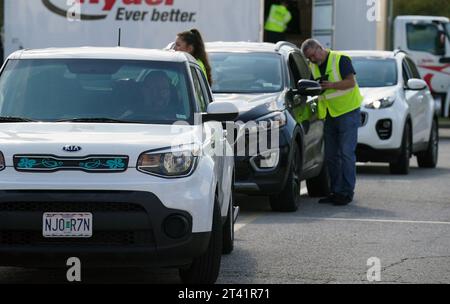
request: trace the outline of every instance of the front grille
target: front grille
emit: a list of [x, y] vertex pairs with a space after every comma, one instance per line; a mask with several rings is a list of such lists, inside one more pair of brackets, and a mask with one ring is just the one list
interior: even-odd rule
[[44, 238], [41, 231], [0, 231], [0, 245], [63, 245], [67, 246], [74, 245], [105, 245], [109, 246], [126, 245], [146, 245], [154, 243], [153, 234], [149, 231], [108, 231], [94, 232], [92, 238]]
[[107, 173], [112, 173], [123, 172], [127, 170], [129, 160], [128, 156], [99, 156], [75, 157], [61, 157], [50, 155], [14, 155], [13, 160], [15, 169], [20, 172], [54, 172], [64, 170], [76, 170], [94, 173], [104, 172]]
[[125, 203], [116, 203], [94, 202], [6, 202], [4, 203], [0, 203], [0, 212], [16, 212], [20, 211], [33, 212], [145, 212], [145, 209], [141, 206], [137, 204]]

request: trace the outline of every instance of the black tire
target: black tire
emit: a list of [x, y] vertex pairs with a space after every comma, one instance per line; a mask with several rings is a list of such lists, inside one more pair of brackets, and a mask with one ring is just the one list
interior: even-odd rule
[[214, 284], [216, 281], [219, 274], [221, 261], [222, 249], [222, 221], [220, 208], [217, 195], [214, 204], [213, 220], [210, 241], [206, 252], [198, 258], [195, 258], [189, 268], [185, 269], [183, 268], [178, 271], [181, 279], [184, 284]]
[[419, 167], [424, 168], [436, 168], [438, 160], [439, 137], [437, 120], [433, 120], [433, 122], [429, 141], [427, 150], [423, 152], [417, 153], [417, 159]]
[[226, 255], [231, 253], [233, 251], [234, 247], [234, 197], [233, 190], [235, 189], [232, 189], [231, 194], [231, 196], [229, 204], [228, 212], [226, 220], [223, 226], [223, 244], [222, 253]]
[[293, 159], [289, 169], [288, 178], [282, 192], [277, 195], [270, 196], [270, 204], [273, 211], [282, 212], [295, 212], [298, 208], [300, 197], [300, 178], [301, 158], [299, 150], [297, 145], [293, 145]]
[[390, 162], [390, 170], [391, 174], [400, 175], [408, 175], [410, 167], [410, 160], [412, 153], [412, 146], [411, 129], [410, 124], [408, 121], [405, 125], [403, 134], [401, 150], [401, 154], [395, 162]]
[[329, 195], [331, 186], [330, 185], [330, 179], [328, 171], [328, 169], [325, 163], [324, 163], [321, 170], [320, 174], [317, 177], [310, 179], [309, 178], [306, 182], [309, 197], [325, 197]]

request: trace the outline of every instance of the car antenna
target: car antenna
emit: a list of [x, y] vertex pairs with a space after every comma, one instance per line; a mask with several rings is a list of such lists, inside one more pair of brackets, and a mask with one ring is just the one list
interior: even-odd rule
[[122, 46], [121, 45], [121, 28], [119, 28], [118, 35], [118, 47]]

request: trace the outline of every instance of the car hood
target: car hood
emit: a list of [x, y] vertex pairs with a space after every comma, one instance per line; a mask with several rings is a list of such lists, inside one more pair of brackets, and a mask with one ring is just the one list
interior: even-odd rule
[[[7, 123], [0, 125], [0, 150], [4, 156], [7, 167], [13, 165], [13, 156], [18, 154], [41, 155], [51, 155], [61, 157], [82, 157], [94, 155], [106, 155], [129, 156], [129, 166], [134, 166], [137, 162], [139, 155], [146, 151], [193, 143], [198, 128], [194, 126], [151, 125], [129, 124], [94, 124], [72, 123]], [[81, 147], [79, 152], [67, 152], [62, 149], [67, 145]]]
[[391, 96], [395, 97], [397, 93], [397, 87], [395, 86], [390, 86], [388, 87], [364, 88], [360, 88], [361, 93], [364, 98], [363, 104], [365, 105], [377, 100], [384, 98], [391, 97]]
[[239, 112], [239, 119], [244, 121], [257, 118], [271, 112], [275, 111], [280, 110], [281, 106], [279, 102], [281, 93], [280, 92], [276, 93], [254, 94], [214, 94], [215, 102], [232, 102], [238, 108]]

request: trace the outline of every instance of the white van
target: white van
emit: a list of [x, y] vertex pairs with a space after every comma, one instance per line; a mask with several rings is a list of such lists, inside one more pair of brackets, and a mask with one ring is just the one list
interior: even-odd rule
[[394, 48], [400, 49], [406, 51], [415, 61], [423, 78], [428, 84], [432, 92], [437, 98], [442, 100], [441, 114], [448, 118], [450, 105], [450, 24], [449, 19], [445, 17], [425, 16], [400, 16], [395, 19], [394, 34]]

